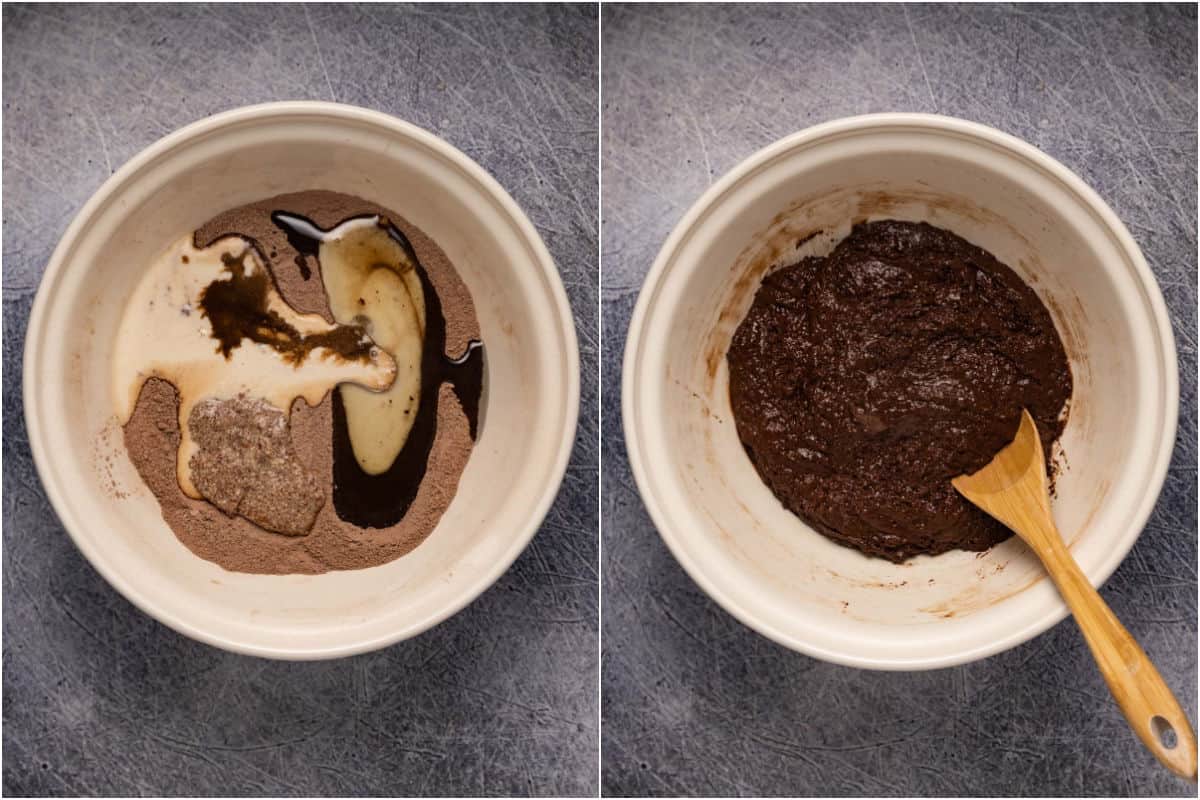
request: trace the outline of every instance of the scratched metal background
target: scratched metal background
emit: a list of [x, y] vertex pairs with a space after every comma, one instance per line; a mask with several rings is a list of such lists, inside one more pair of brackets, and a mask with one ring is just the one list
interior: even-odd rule
[[[597, 277], [597, 7], [191, 6], [79, 7], [6, 5], [3, 10], [3, 414], [3, 789], [6, 794], [595, 795], [597, 788]], [[22, 418], [21, 354], [27, 318], [43, 266], [72, 215], [112, 171], [145, 146], [185, 123], [243, 104], [283, 99], [332, 99], [389, 112], [438, 133], [486, 167], [529, 213], [558, 263], [577, 317], [584, 375], [581, 426], [564, 489], [534, 543], [502, 579], [464, 612], [420, 637], [377, 653], [334, 662], [291, 664], [235, 656], [192, 642], [144, 616], [110, 588], [78, 554], [48, 505], [32, 465]]]
[[708, 184], [748, 155], [787, 133], [833, 118], [875, 111], [936, 111], [986, 123], [1026, 139], [1071, 167], [1103, 196], [1132, 230], [1159, 279], [1175, 322], [1183, 390], [1179, 436], [1169, 479], [1150, 524], [1103, 594], [1153, 657], [1195, 721], [1197, 676], [1196, 239], [1196, 7], [871, 6], [637, 7], [605, 5], [603, 19], [603, 531], [603, 788], [609, 794], [977, 795], [1191, 795], [1196, 791], [1159, 768], [1127, 729], [1072, 622], [1065, 623], [1015, 651], [963, 668], [913, 674], [881, 674], [833, 666], [793, 653], [751, 632], [710, 602], [673, 560], [654, 531], [629, 475], [619, 424], [620, 361], [628, 320], [644, 275], [672, 226]]

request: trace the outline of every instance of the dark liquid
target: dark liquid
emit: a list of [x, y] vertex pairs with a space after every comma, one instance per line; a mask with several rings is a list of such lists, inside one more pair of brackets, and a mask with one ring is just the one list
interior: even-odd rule
[[[320, 242], [287, 225], [285, 220], [287, 216], [298, 216], [285, 212], [277, 211], [272, 214], [272, 220], [284, 233], [289, 243], [297, 252], [294, 262], [298, 268], [302, 279], [306, 281], [311, 278], [311, 269], [307, 261], [308, 258], [317, 259]], [[310, 220], [304, 220], [311, 224]]]
[[273, 285], [269, 272], [265, 269], [248, 275], [244, 264], [249, 248], [239, 256], [224, 254], [221, 260], [231, 274], [229, 278], [212, 282], [203, 290], [199, 304], [202, 312], [210, 321], [213, 337], [218, 341], [218, 349], [227, 360], [244, 339], [267, 345], [279, 352], [286, 362], [295, 365], [301, 364], [315, 348], [323, 347], [346, 360], [369, 362], [372, 346], [359, 326], [340, 326], [332, 331], [305, 336], [275, 311], [268, 308], [268, 297]]
[[[424, 292], [426, 320], [421, 362], [421, 396], [418, 400], [417, 416], [403, 447], [387, 471], [378, 475], [365, 474], [354, 455], [340, 392], [333, 391], [333, 500], [336, 513], [343, 520], [360, 527], [387, 528], [399, 522], [408, 511], [424, 478], [437, 429], [438, 394], [443, 383], [449, 383], [467, 418], [472, 439], [477, 437], [478, 414], [484, 374], [484, 351], [482, 343], [473, 340], [459, 359], [449, 359], [445, 352], [445, 320], [439, 298], [415, 252], [402, 232], [389, 223], [381, 222], [389, 234], [404, 250], [415, 266]], [[287, 234], [290, 242], [303, 254], [314, 257], [320, 244], [287, 225], [286, 216], [297, 217], [289, 212], [277, 212], [271, 217]], [[301, 239], [305, 249], [298, 247]]]

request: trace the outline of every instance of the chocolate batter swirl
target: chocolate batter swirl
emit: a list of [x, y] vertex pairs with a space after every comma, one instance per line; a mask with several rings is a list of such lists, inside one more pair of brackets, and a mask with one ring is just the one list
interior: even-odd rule
[[1072, 380], [1064, 348], [1045, 306], [1011, 269], [956, 235], [924, 223], [883, 221], [857, 225], [827, 258], [809, 258], [771, 274], [763, 283], [728, 352], [731, 403], [740, 439], [762, 478], [785, 506], [832, 540], [894, 562], [955, 549], [984, 550], [1007, 538], [1011, 532], [957, 495], [949, 479], [981, 468], [1015, 435], [1022, 406], [1031, 410], [1047, 454], [1064, 427], [1062, 411], [1072, 392]]

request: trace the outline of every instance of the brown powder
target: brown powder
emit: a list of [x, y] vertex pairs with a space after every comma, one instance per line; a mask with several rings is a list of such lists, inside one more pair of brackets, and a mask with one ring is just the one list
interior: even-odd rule
[[[360, 528], [338, 519], [332, 505], [332, 401], [328, 394], [316, 408], [297, 399], [291, 411], [291, 439], [297, 458], [316, 479], [326, 498], [307, 536], [288, 536], [270, 532], [239, 516], [228, 516], [210, 503], [189, 498], [180, 490], [174, 470], [179, 438], [177, 393], [171, 384], [155, 378], [144, 385], [134, 413], [124, 430], [126, 447], [136, 468], [159, 502], [163, 516], [183, 544], [199, 556], [232, 571], [271, 574], [312, 573], [377, 566], [400, 557], [420, 544], [432, 531], [453, 498], [473, 444], [466, 418], [449, 386], [442, 386], [438, 396], [438, 425], [426, 475], [406, 516], [396, 525], [381, 529]], [[225, 235], [236, 234], [251, 239], [269, 265], [281, 296], [300, 313], [317, 313], [332, 322], [316, 258], [303, 259], [269, 218], [272, 211], [283, 210], [306, 216], [326, 230], [351, 217], [383, 213], [408, 237], [441, 301], [445, 318], [448, 355], [457, 356], [479, 332], [471, 297], [443, 251], [435, 243], [395, 212], [354, 197], [323, 191], [311, 191], [272, 198], [227, 211], [200, 227], [194, 236], [197, 247], [204, 247]]]

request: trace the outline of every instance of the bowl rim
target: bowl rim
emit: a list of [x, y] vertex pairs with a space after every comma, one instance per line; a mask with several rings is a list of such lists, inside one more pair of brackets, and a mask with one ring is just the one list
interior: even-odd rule
[[[65, 530], [88, 561], [112, 587], [142, 611], [181, 634], [219, 648], [246, 655], [287, 660], [312, 660], [338, 658], [375, 650], [418, 635], [460, 611], [490, 587], [506, 571], [535, 536], [557, 496], [572, 454], [578, 425], [581, 377], [577, 336], [571, 306], [553, 258], [529, 218], [497, 180], [469, 156], [431, 132], [386, 113], [345, 104], [320, 101], [281, 101], [238, 107], [194, 121], [158, 139], [123, 164], [92, 194], [63, 233], [43, 272], [26, 328], [22, 367], [22, 398], [24, 419], [33, 460], [46, 495]], [[139, 173], [176, 150], [232, 128], [264, 120], [315, 118], [367, 126], [413, 142], [450, 163], [507, 216], [519, 233], [533, 269], [540, 271], [550, 296], [564, 357], [564, 375], [559, 377], [564, 398], [564, 429], [550, 468], [550, 477], [504, 552], [442, 608], [378, 636], [332, 646], [302, 647], [266, 646], [194, 626], [154, 605], [80, 532], [85, 526], [68, 501], [69, 494], [58, 485], [38, 408], [39, 383], [31, 377], [40, 357], [51, 297], [79, 237], [93, 215]]]
[[741, 161], [707, 189], [672, 229], [646, 276], [630, 320], [622, 365], [622, 419], [629, 463], [643, 501], [657, 531], [677, 561], [706, 594], [747, 627], [788, 648], [825, 661], [864, 669], [902, 671], [945, 668], [988, 657], [1026, 642], [1064, 619], [1070, 612], [1061, 600], [1022, 626], [986, 644], [958, 652], [929, 656], [866, 657], [849, 652], [816, 646], [757, 618], [717, 585], [691, 557], [683, 542], [688, 536], [676, 530], [656, 491], [654, 459], [646, 453], [641, 431], [640, 362], [645, 344], [645, 329], [677, 251], [709, 214], [739, 183], [788, 152], [840, 136], [893, 129], [948, 135], [969, 139], [1026, 162], [1060, 184], [1107, 227], [1132, 266], [1132, 275], [1142, 290], [1162, 348], [1164, 371], [1164, 402], [1162, 435], [1144, 492], [1124, 547], [1115, 548], [1087, 577], [1098, 588], [1112, 575], [1135, 544], [1156, 504], [1169, 468], [1178, 426], [1179, 388], [1177, 352], [1170, 318], [1159, 285], [1132, 235], [1105, 201], [1069, 168], [1024, 140], [980, 123], [938, 114], [890, 112], [840, 118], [809, 127], [775, 141]]

